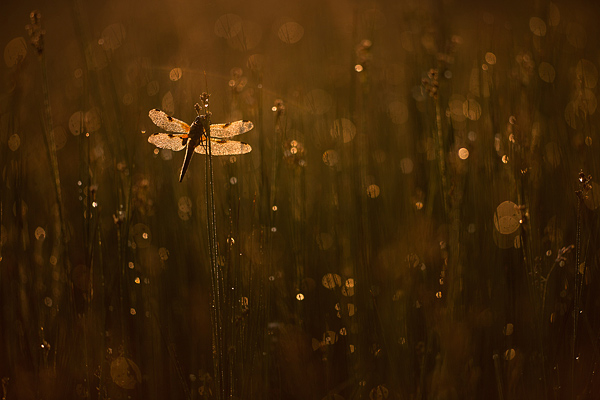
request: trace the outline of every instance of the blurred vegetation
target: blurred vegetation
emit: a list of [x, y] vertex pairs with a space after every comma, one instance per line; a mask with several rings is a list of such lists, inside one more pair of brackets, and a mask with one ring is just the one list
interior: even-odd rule
[[[499, 2], [419, 1], [185, 2], [55, 1], [52, 6], [25, 1], [5, 6], [0, 21], [4, 59], [0, 73], [0, 372], [3, 399], [393, 399], [590, 399], [597, 398], [600, 330], [598, 209], [600, 205], [597, 97], [600, 11], [594, 2]], [[194, 158], [182, 183], [177, 182], [184, 153], [156, 149], [146, 138], [159, 130], [147, 116], [155, 107], [191, 124], [196, 115], [194, 104], [208, 91], [213, 123], [249, 119], [256, 127], [239, 138], [254, 147], [248, 155]]]

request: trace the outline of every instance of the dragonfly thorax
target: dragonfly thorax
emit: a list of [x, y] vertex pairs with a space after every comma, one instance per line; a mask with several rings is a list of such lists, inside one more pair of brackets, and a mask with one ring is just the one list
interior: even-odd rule
[[205, 140], [205, 136], [206, 137], [204, 124], [205, 120], [205, 116], [204, 115], [200, 116], [197, 116], [194, 121], [190, 126], [190, 129], [188, 134], [191, 140], [196, 140], [201, 141]]

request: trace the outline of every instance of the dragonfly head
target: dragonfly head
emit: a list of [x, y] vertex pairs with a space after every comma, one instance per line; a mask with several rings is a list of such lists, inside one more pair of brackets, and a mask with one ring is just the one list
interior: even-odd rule
[[207, 115], [200, 115], [196, 117], [194, 121], [195, 124], [203, 125], [205, 124], [207, 119], [206, 116]]

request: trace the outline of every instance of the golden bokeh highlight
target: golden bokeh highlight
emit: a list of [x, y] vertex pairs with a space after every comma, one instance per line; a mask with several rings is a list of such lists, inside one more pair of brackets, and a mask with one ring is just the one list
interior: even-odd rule
[[76, 111], [78, 112], [73, 113], [69, 119], [68, 125], [69, 127], [70, 132], [75, 136], [77, 136], [82, 133], [82, 132], [85, 128], [84, 118], [84, 114], [80, 111]]
[[160, 87], [159, 82], [155, 80], [152, 81], [151, 81], [146, 85], [146, 89], [147, 95], [151, 97], [156, 95], [157, 94], [158, 94]]
[[[142, 382], [142, 376], [139, 368], [133, 360], [120, 356], [112, 361], [110, 365], [110, 375], [114, 383], [121, 388], [128, 390], [134, 390], [137, 384]], [[132, 308], [132, 316], [136, 311]]]
[[413, 172], [414, 164], [411, 158], [406, 157], [406, 158], [401, 159], [400, 164], [401, 170], [403, 174], [409, 174]]
[[322, 157], [323, 161], [327, 166], [332, 167], [339, 163], [339, 153], [335, 150], [328, 150], [324, 152]]
[[301, 25], [293, 21], [289, 21], [282, 24], [277, 31], [277, 35], [279, 39], [283, 42], [287, 44], [294, 44], [300, 41], [304, 35], [304, 29]]
[[466, 100], [463, 104], [463, 112], [464, 116], [473, 121], [475, 121], [479, 119], [481, 115], [482, 111], [480, 104], [474, 99], [468, 99], [470, 100]]
[[494, 215], [494, 226], [498, 232], [504, 235], [509, 235], [517, 231], [520, 227], [521, 215], [519, 209], [515, 203], [510, 201], [504, 201], [498, 206]]
[[18, 150], [21, 144], [21, 140], [19, 135], [15, 133], [9, 137], [8, 144], [9, 149], [14, 152]]
[[506, 361], [510, 361], [514, 359], [516, 355], [516, 353], [515, 349], [511, 348], [511, 349], [506, 350], [504, 354], [504, 358]]
[[331, 273], [326, 273], [322, 278], [322, 284], [325, 288], [333, 290], [334, 289], [341, 286], [341, 279], [340, 275]]
[[468, 103], [464, 96], [460, 94], [452, 94], [448, 102], [448, 108], [450, 116], [453, 120], [457, 122], [461, 122], [465, 121], [466, 117], [465, 110], [464, 112], [465, 106], [465, 102], [468, 108]]
[[190, 198], [186, 196], [183, 196], [179, 198], [178, 203], [178, 214], [180, 218], [181, 219], [185, 221], [189, 220], [192, 214], [192, 202]]
[[4, 50], [4, 60], [7, 67], [12, 67], [24, 59], [27, 54], [28, 47], [25, 38], [21, 37], [17, 37], [8, 42]]
[[43, 240], [46, 238], [46, 234], [45, 230], [41, 227], [37, 227], [34, 234], [36, 239], [39, 240]]
[[256, 47], [260, 42], [262, 38], [262, 29], [260, 25], [252, 21], [246, 20], [241, 21], [241, 28], [239, 31], [234, 37], [228, 38], [227, 42], [230, 47], [237, 50], [244, 52], [252, 49]]
[[356, 133], [356, 128], [353, 122], [345, 118], [341, 118], [334, 121], [333, 125], [330, 131], [331, 137], [338, 140], [341, 138], [344, 143], [348, 143], [355, 137]]
[[320, 250], [328, 250], [332, 246], [334, 242], [333, 237], [331, 234], [324, 232], [316, 235], [316, 240]]
[[241, 32], [242, 28], [242, 18], [235, 14], [224, 14], [217, 19], [215, 23], [214, 30], [215, 34], [219, 37], [226, 39], [230, 39], [237, 35]]
[[84, 117], [85, 127], [88, 132], [94, 132], [99, 131], [102, 125], [101, 114], [99, 109], [95, 107], [93, 107], [85, 113]]
[[399, 101], [394, 101], [389, 104], [388, 109], [389, 114], [391, 119], [394, 124], [403, 124], [407, 122], [409, 117], [408, 108], [405, 102]]
[[547, 62], [542, 62], [539, 64], [538, 71], [539, 77], [545, 82], [549, 83], [553, 83], [556, 75], [555, 70], [553, 66]]
[[371, 390], [369, 394], [369, 400], [384, 400], [389, 398], [389, 391], [387, 387], [383, 385], [378, 385]]
[[555, 27], [559, 25], [561, 18], [560, 12], [558, 8], [555, 4], [551, 2], [551, 3], [548, 4], [548, 10], [547, 8], [548, 16], [548, 26], [553, 27]]
[[368, 197], [372, 198], [376, 198], [378, 197], [380, 193], [380, 189], [378, 185], [372, 184], [373, 185], [369, 185], [367, 189], [367, 193]]
[[107, 51], [113, 51], [119, 48], [123, 43], [126, 37], [126, 32], [125, 27], [119, 23], [115, 23], [110, 25], [103, 30], [101, 34], [101, 38], [99, 44]]
[[161, 102], [162, 108], [162, 110], [166, 113], [171, 115], [175, 113], [175, 104], [173, 96], [171, 91], [168, 91], [163, 97]]
[[52, 134], [54, 138], [55, 146], [56, 150], [58, 150], [63, 149], [67, 142], [67, 134], [65, 128], [61, 126], [57, 126], [52, 130]]
[[546, 35], [546, 25], [544, 21], [540, 18], [538, 17], [531, 17], [529, 23], [529, 27], [531, 32], [535, 35], [541, 37]]

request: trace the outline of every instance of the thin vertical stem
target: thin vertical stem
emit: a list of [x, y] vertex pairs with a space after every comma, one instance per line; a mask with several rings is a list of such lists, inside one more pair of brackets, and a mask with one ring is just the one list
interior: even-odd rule
[[571, 396], [573, 400], [575, 399], [575, 372], [576, 350], [576, 339], [579, 310], [579, 286], [580, 272], [579, 268], [581, 256], [581, 198], [578, 196], [577, 205], [576, 239], [576, 257], [575, 268], [574, 289], [573, 312], [573, 332], [572, 339], [571, 372], [571, 387], [572, 391]]
[[498, 395], [498, 399], [500, 400], [504, 400], [503, 391], [502, 376], [501, 372], [500, 359], [498, 354], [493, 354], [493, 358], [495, 373], [497, 387]]
[[213, 325], [212, 334], [213, 360], [213, 364], [217, 396], [218, 399], [225, 399], [226, 397], [224, 382], [224, 373], [223, 362], [224, 358], [223, 349], [223, 339], [221, 309], [221, 276], [217, 260], [216, 232], [216, 216], [214, 200], [214, 181], [212, 159], [212, 154], [210, 132], [210, 115], [208, 99], [209, 94], [203, 93], [201, 97], [202, 105], [195, 108], [199, 114], [202, 108], [205, 116], [204, 125], [206, 136], [207, 155], [206, 160], [206, 184], [207, 218], [207, 227], [211, 277], [213, 299], [212, 300], [211, 317]]

